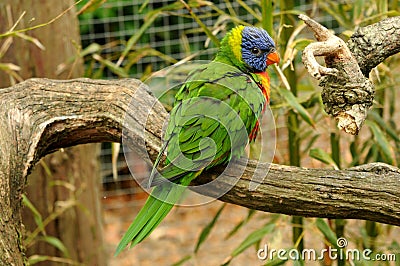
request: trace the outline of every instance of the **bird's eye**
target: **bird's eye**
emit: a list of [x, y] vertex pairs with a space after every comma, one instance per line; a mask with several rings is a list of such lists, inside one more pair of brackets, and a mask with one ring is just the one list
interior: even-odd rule
[[254, 47], [252, 48], [251, 49], [251, 53], [257, 56], [261, 55], [262, 53], [261, 49], [257, 48], [258, 47]]

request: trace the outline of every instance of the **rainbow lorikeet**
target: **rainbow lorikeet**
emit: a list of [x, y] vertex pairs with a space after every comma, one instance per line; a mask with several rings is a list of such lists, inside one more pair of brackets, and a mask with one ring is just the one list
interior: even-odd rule
[[[181, 197], [186, 187], [204, 170], [216, 165], [227, 163], [230, 159], [242, 156], [246, 145], [255, 139], [259, 128], [258, 120], [269, 100], [270, 90], [269, 77], [266, 71], [267, 66], [279, 62], [279, 57], [272, 39], [265, 30], [256, 27], [244, 26], [236, 26], [223, 39], [219, 50], [214, 60], [192, 71], [176, 95], [174, 106], [170, 115], [162, 149], [157, 159], [150, 177], [150, 184], [155, 186], [150, 196], [119, 244], [116, 251], [116, 256], [129, 244], [133, 246], [139, 243], [149, 235], [167, 215], [173, 206]], [[164, 151], [167, 152], [166, 165], [158, 172], [156, 168]]]

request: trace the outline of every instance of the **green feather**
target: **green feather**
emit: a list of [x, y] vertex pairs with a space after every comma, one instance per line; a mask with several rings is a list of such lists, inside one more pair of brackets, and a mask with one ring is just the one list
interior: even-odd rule
[[151, 195], [148, 199], [143, 207], [140, 211], [120, 242], [116, 250], [115, 255], [116, 257], [130, 242], [132, 247], [139, 243], [149, 235], [167, 215], [176, 202], [180, 199], [182, 194], [185, 190], [185, 187], [196, 177], [196, 173], [190, 173], [181, 180], [182, 186], [177, 186], [170, 183], [165, 183], [162, 185], [154, 188]]
[[183, 127], [180, 134], [179, 135], [179, 142], [182, 143], [186, 142], [187, 141], [195, 135], [199, 131], [201, 127], [199, 126], [190, 126], [192, 127], [188, 127], [183, 130]]
[[194, 141], [186, 143], [182, 143], [182, 145], [180, 145], [181, 152], [193, 153], [198, 151], [199, 149], [199, 147], [200, 139], [197, 139]]
[[201, 126], [201, 130], [203, 131], [203, 135], [206, 136], [210, 136], [213, 131], [219, 126], [219, 123], [213, 120], [209, 119], [206, 119]]

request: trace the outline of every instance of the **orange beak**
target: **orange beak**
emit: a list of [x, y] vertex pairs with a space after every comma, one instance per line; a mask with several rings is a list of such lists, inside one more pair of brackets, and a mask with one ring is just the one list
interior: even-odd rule
[[266, 64], [267, 62], [267, 66], [277, 63], [281, 62], [280, 61], [280, 58], [278, 53], [275, 51], [271, 53], [267, 56]]

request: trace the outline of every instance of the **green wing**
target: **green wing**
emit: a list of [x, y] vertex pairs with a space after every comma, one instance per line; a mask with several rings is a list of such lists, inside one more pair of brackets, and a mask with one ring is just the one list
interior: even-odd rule
[[[265, 99], [257, 85], [253, 82], [252, 78], [234, 67], [216, 62], [212, 62], [192, 72], [185, 83], [178, 92], [176, 96], [176, 101], [172, 110], [164, 139], [164, 147], [167, 152], [167, 166], [159, 172], [163, 177], [173, 181], [179, 178], [187, 172], [193, 172], [229, 161], [232, 156], [237, 158], [241, 156], [248, 141], [248, 136], [255, 125], [265, 105]], [[161, 183], [163, 179], [157, 174], [154, 178], [153, 185]]]
[[[158, 165], [160, 154], [153, 169], [150, 179], [154, 177], [153, 184], [160, 184], [153, 189], [151, 195], [131, 225], [118, 246], [116, 254], [120, 253], [129, 243], [133, 246], [139, 243], [149, 235], [165, 217], [176, 202], [180, 199], [185, 187], [205, 169], [227, 162], [232, 157], [237, 157], [241, 156], [248, 141], [248, 135], [255, 126], [265, 104], [265, 99], [257, 85], [252, 81], [251, 77], [245, 74], [236, 68], [217, 62], [212, 62], [192, 72], [177, 94], [173, 110], [171, 112], [165, 136], [165, 142], [162, 150], [167, 150], [167, 164], [158, 174], [155, 169]], [[165, 178], [183, 186], [178, 186], [168, 182], [163, 182]]]
[[[189, 75], [188, 79], [176, 96], [176, 102], [168, 125], [165, 139], [169, 140], [167, 151], [169, 161], [174, 162], [181, 159], [182, 154], [193, 161], [193, 167], [199, 167], [202, 162], [209, 162], [210, 154], [215, 158], [211, 161], [211, 166], [225, 162], [233, 156], [237, 157], [241, 156], [248, 141], [248, 135], [254, 127], [265, 105], [265, 99], [259, 87], [253, 82], [252, 78], [236, 68], [217, 62], [213, 62]], [[199, 145], [205, 138], [214, 141], [216, 149], [212, 153], [213, 145], [206, 145], [210, 142]], [[185, 162], [182, 166], [189, 167]]]

